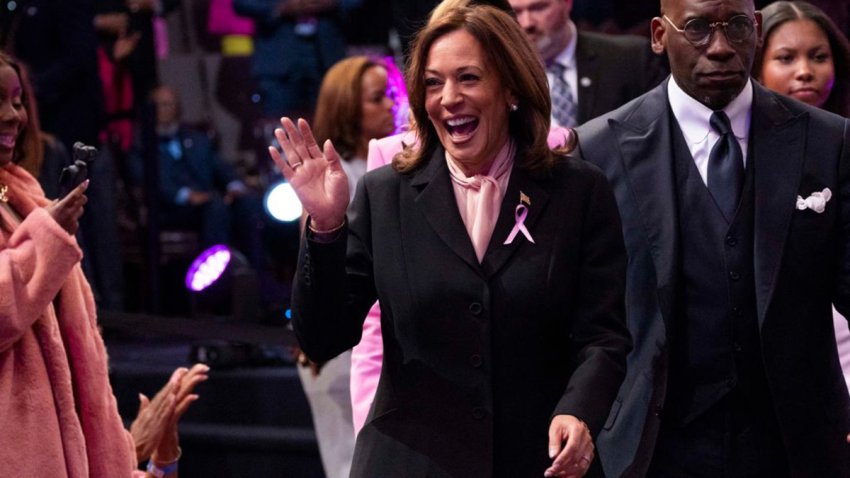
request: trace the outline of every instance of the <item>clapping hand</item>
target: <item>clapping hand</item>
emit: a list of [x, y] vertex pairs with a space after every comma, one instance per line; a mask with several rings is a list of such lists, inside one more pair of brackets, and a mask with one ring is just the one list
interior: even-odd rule
[[156, 451], [158, 455], [166, 454], [170, 457], [177, 455], [177, 425], [179, 420], [193, 402], [198, 399], [198, 395], [193, 393], [195, 386], [208, 378], [209, 367], [203, 364], [196, 364], [190, 369], [182, 367], [175, 370], [167, 384], [151, 400], [143, 394], [139, 394], [140, 406], [138, 414], [130, 428], [136, 447], [137, 458], [139, 462], [149, 459]]
[[340, 157], [329, 139], [324, 143], [324, 150], [320, 149], [307, 122], [299, 118], [297, 127], [289, 118], [285, 117], [281, 119], [282, 128], [275, 129], [275, 135], [283, 150], [285, 159], [275, 147], [269, 147], [270, 154], [276, 165], [292, 187], [310, 218], [312, 228], [317, 231], [327, 231], [335, 229], [344, 223], [345, 215], [349, 200], [349, 189], [347, 177], [341, 166]]

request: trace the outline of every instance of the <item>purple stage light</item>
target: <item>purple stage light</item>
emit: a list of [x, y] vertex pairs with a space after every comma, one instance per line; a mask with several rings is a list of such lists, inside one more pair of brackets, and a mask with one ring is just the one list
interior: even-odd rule
[[408, 123], [409, 105], [407, 92], [404, 78], [402, 73], [396, 65], [392, 56], [387, 56], [382, 59], [386, 65], [388, 75], [387, 82], [387, 96], [394, 100], [393, 110], [395, 129], [394, 133], [398, 133], [407, 129]]
[[211, 247], [200, 254], [193, 262], [188, 270], [185, 280], [186, 287], [191, 291], [199, 292], [208, 287], [221, 277], [230, 262], [232, 255], [230, 249], [222, 243]]

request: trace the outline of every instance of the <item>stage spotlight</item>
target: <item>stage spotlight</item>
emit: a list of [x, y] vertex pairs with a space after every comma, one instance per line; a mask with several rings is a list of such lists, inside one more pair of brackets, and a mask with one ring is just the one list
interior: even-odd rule
[[193, 261], [187, 272], [185, 280], [186, 286], [192, 293], [192, 305], [193, 315], [231, 317], [240, 321], [255, 321], [259, 319], [259, 308], [258, 279], [257, 274], [241, 252], [219, 243], [204, 251]]
[[289, 182], [279, 182], [269, 188], [264, 198], [264, 206], [268, 215], [280, 222], [291, 222], [296, 221], [301, 217], [302, 211], [302, 206]]
[[202, 252], [192, 263], [186, 275], [185, 282], [188, 289], [194, 292], [200, 292], [208, 287], [221, 277], [232, 258], [232, 253], [226, 245], [218, 244]]

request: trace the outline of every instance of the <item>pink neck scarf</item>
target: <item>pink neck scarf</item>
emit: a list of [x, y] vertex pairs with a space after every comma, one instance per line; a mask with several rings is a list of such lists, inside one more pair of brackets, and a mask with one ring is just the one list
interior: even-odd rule
[[460, 214], [474, 248], [479, 263], [482, 261], [493, 233], [513, 165], [514, 149], [513, 141], [508, 140], [496, 156], [486, 174], [477, 174], [470, 177], [466, 176], [456, 160], [446, 153], [446, 158]]

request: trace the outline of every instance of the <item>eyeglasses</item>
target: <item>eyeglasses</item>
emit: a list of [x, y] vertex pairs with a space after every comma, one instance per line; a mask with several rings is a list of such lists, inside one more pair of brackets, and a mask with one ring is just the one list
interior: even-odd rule
[[680, 30], [665, 14], [663, 17], [676, 31], [684, 35], [689, 42], [696, 47], [704, 47], [710, 43], [713, 32], [718, 28], [722, 28], [728, 41], [735, 43], [740, 43], [745, 41], [750, 38], [754, 31], [754, 24], [752, 19], [746, 15], [737, 15], [724, 22], [710, 22], [703, 18], [696, 18], [689, 20]]

